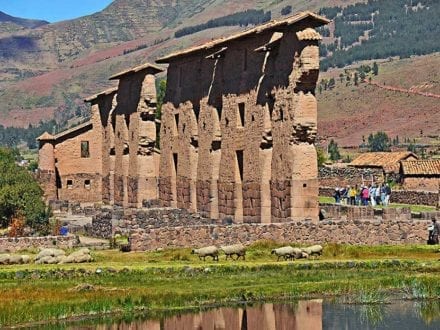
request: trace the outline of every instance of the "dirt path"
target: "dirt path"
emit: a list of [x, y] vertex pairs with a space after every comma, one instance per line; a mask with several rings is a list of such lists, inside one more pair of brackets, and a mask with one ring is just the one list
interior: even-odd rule
[[423, 92], [412, 90], [402, 88], [393, 86], [386, 85], [382, 85], [378, 83], [374, 82], [371, 82], [370, 84], [379, 88], [386, 90], [388, 90], [402, 93], [409, 94], [419, 95], [427, 97], [431, 97], [440, 99], [440, 95], [432, 93], [427, 92]]

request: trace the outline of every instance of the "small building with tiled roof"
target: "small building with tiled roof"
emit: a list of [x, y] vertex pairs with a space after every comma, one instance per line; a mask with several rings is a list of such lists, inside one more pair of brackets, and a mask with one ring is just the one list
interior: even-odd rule
[[411, 152], [368, 152], [360, 155], [351, 162], [349, 166], [360, 168], [381, 168], [385, 174], [394, 173], [399, 173], [400, 162], [405, 161], [417, 160], [418, 159], [417, 155]]
[[435, 192], [439, 192], [440, 182], [440, 159], [435, 160], [426, 160], [406, 161], [402, 161], [400, 166], [400, 170], [401, 180], [404, 188], [410, 190], [430, 191]]

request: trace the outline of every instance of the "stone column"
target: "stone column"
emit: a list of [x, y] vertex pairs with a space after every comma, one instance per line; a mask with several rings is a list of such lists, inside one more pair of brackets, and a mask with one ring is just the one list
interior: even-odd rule
[[43, 190], [46, 201], [55, 200], [59, 199], [58, 198], [57, 190], [56, 173], [55, 157], [54, 153], [55, 145], [54, 137], [46, 132], [36, 140], [40, 141], [39, 142], [39, 151], [38, 174], [38, 180]]

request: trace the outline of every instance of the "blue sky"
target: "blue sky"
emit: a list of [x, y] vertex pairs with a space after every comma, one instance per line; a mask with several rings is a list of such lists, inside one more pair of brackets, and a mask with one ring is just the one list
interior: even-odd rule
[[110, 4], [113, 0], [0, 0], [0, 10], [12, 16], [24, 18], [40, 19], [52, 22], [75, 18], [82, 16], [88, 15], [101, 10]]

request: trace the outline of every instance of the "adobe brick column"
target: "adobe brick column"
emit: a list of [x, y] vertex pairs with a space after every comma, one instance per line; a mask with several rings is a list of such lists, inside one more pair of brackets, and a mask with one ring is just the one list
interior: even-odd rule
[[293, 120], [291, 124], [290, 148], [293, 155], [292, 161], [291, 208], [291, 218], [294, 220], [308, 218], [314, 221], [318, 221], [319, 209], [318, 198], [319, 190], [317, 156], [314, 143], [315, 143], [317, 131], [317, 101], [315, 95], [315, 90], [319, 72], [319, 51], [318, 42], [322, 37], [312, 28], [307, 28], [296, 33], [299, 44], [299, 57], [295, 57], [294, 69], [289, 79], [294, 92], [293, 103]]
[[84, 101], [91, 104], [93, 129], [96, 135], [94, 143], [100, 144], [101, 148], [99, 157], [98, 158], [100, 165], [101, 185], [101, 199], [103, 203], [110, 204], [113, 187], [111, 183], [112, 180], [110, 172], [111, 162], [110, 158], [111, 156], [111, 148], [112, 140], [114, 137], [113, 129], [111, 123], [111, 114], [116, 104], [115, 102], [117, 89], [113, 88], [85, 99]]
[[159, 67], [147, 63], [114, 75], [109, 79], [119, 80], [117, 103], [114, 113], [116, 125], [115, 133], [115, 174], [114, 178], [115, 192], [115, 204], [127, 207], [140, 207], [143, 200], [157, 200], [158, 156], [153, 154], [159, 152], [155, 149], [156, 135], [155, 115], [156, 111], [156, 92], [154, 75], [162, 71]]
[[176, 126], [174, 114], [177, 110], [171, 103], [166, 103], [162, 105], [161, 127], [160, 136], [160, 147], [161, 153], [160, 157], [159, 185], [159, 199], [162, 206], [167, 207], [177, 207], [177, 199], [176, 182], [178, 162], [178, 153], [173, 150], [174, 141], [177, 137], [177, 126]]
[[157, 182], [159, 174], [159, 167], [158, 161], [160, 153], [156, 147], [156, 106], [157, 102], [156, 97], [155, 79], [154, 74], [147, 74], [142, 82], [141, 95], [136, 112], [132, 113], [131, 118], [130, 134], [131, 138], [130, 143], [129, 192], [129, 205], [133, 207], [141, 207], [143, 200], [158, 200], [158, 186]]
[[54, 138], [50, 133], [45, 132], [44, 134], [37, 138], [39, 145], [38, 175], [38, 180], [42, 188], [44, 193], [44, 197], [47, 202], [51, 200], [58, 200], [56, 177], [56, 172], [54, 150]]
[[218, 183], [220, 167], [221, 151], [221, 142], [222, 136], [220, 126], [219, 112], [221, 104], [218, 109], [208, 104], [208, 99], [204, 98], [201, 102], [198, 128], [199, 134], [199, 147], [197, 181], [197, 208], [198, 212], [212, 219], [219, 219], [218, 202]]

